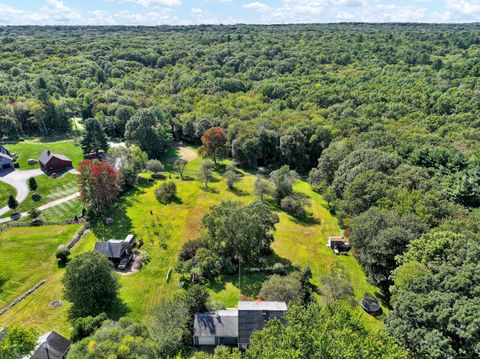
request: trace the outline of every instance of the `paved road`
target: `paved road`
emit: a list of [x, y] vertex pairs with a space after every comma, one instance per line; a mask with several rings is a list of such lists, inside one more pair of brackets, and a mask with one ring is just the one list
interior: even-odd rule
[[[53, 201], [41, 206], [37, 208], [40, 212], [47, 209], [61, 204], [69, 201], [78, 197], [81, 193], [77, 192], [73, 194]], [[13, 220], [10, 216], [6, 218], [0, 218], [0, 224], [9, 222]], [[20, 219], [20, 218], [28, 216], [28, 212], [24, 212], [14, 219], [16, 220]]]
[[[17, 193], [16, 196], [16, 200], [20, 203], [24, 201], [27, 197], [29, 193], [29, 190], [27, 182], [30, 177], [40, 176], [45, 173], [40, 169], [34, 169], [32, 170], [5, 170], [0, 172], [0, 181], [8, 184], [15, 188]], [[10, 210], [7, 205], [6, 207], [0, 208], [0, 216], [6, 213]]]

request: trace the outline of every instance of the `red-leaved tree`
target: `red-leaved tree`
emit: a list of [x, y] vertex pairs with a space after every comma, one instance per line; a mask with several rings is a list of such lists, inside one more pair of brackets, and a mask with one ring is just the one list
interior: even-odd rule
[[201, 138], [202, 144], [203, 144], [200, 149], [200, 153], [203, 157], [207, 157], [211, 158], [216, 165], [218, 159], [223, 158], [228, 153], [226, 145], [227, 141], [227, 137], [225, 132], [222, 128], [218, 127], [213, 127], [204, 132]]
[[86, 208], [92, 208], [95, 212], [100, 213], [114, 204], [118, 194], [118, 175], [114, 168], [107, 163], [96, 160], [85, 160], [79, 163], [79, 172], [78, 181], [81, 199]]

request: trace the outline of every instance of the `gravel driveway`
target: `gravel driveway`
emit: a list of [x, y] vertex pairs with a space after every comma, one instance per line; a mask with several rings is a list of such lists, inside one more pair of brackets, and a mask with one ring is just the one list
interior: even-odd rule
[[[45, 173], [40, 169], [34, 169], [32, 170], [5, 170], [0, 172], [0, 181], [10, 185], [16, 189], [16, 200], [20, 203], [24, 201], [27, 197], [29, 193], [29, 190], [27, 182], [30, 177], [40, 176]], [[7, 205], [6, 207], [0, 208], [0, 217], [6, 213], [10, 210]]]

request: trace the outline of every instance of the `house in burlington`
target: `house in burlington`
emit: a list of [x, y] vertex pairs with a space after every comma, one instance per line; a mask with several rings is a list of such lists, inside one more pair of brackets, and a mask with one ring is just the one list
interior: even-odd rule
[[263, 329], [269, 319], [276, 318], [282, 318], [287, 310], [287, 306], [285, 302], [264, 301], [239, 301], [237, 309], [224, 310], [220, 310], [204, 313], [196, 313], [194, 320], [194, 346], [236, 345], [242, 350], [248, 347], [251, 334], [255, 331]]
[[38, 345], [33, 353], [29, 358], [32, 359], [62, 359], [66, 358], [67, 353], [70, 347], [70, 341], [65, 338], [57, 333], [53, 331], [42, 335], [38, 341]]
[[[70, 341], [65, 338], [57, 333], [53, 331], [48, 333], [47, 333], [40, 337], [37, 342], [37, 345], [31, 353], [21, 359], [62, 359], [66, 358], [67, 353], [70, 347]], [[9, 328], [0, 328], [0, 341], [2, 341], [7, 334]]]
[[331, 248], [336, 254], [340, 253], [344, 253], [348, 252], [351, 248], [351, 243], [349, 242], [342, 236], [343, 237], [330, 237], [328, 238], [327, 247]]
[[123, 257], [127, 258], [132, 255], [135, 243], [135, 236], [132, 234], [130, 234], [123, 240], [112, 239], [105, 242], [96, 242], [94, 250], [106, 256], [114, 265], [118, 265]]
[[57, 171], [67, 169], [73, 167], [72, 162], [69, 158], [63, 155], [53, 153], [49, 150], [46, 150], [41, 153], [39, 158], [40, 166], [43, 171], [48, 172]]

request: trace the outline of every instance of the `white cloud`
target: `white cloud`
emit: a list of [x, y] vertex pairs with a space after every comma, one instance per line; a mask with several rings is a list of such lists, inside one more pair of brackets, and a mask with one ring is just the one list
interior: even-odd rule
[[204, 13], [204, 10], [200, 8], [192, 8], [190, 11], [191, 14], [200, 14]]
[[242, 6], [243, 8], [256, 10], [259, 11], [265, 11], [269, 9], [269, 7], [267, 4], [259, 2], [252, 2]]
[[48, 5], [34, 11], [29, 11], [18, 9], [8, 5], [0, 4], [0, 24], [25, 25], [42, 25], [65, 24], [70, 24], [81, 20], [82, 17], [80, 13], [68, 7], [60, 0], [47, 0]]
[[142, 6], [142, 7], [149, 8], [149, 7], [156, 8], [162, 6], [170, 7], [177, 6], [181, 5], [181, 0], [105, 0], [110, 2], [131, 3]]

